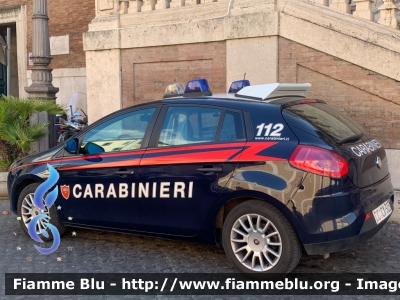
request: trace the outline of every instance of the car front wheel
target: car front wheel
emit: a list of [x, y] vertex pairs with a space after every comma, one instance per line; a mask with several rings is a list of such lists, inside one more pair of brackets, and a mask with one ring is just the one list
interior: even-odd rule
[[[49, 223], [55, 226], [61, 235], [65, 232], [65, 227], [60, 220], [55, 205], [53, 205], [49, 210], [45, 204], [45, 210], [40, 209], [33, 203], [34, 194], [40, 183], [32, 183], [24, 188], [20, 195], [19, 195], [17, 207], [17, 212], [20, 219], [20, 224], [24, 232], [29, 236], [28, 226], [34, 217], [41, 214], [48, 215], [50, 219], [45, 218], [41, 219], [37, 223], [35, 228], [37, 233], [41, 239], [45, 242], [52, 240], [52, 235], [47, 225]], [[41, 233], [43, 229], [48, 232], [49, 236], [47, 238]]]
[[262, 201], [254, 200], [247, 201], [235, 207], [228, 215], [223, 225], [222, 240], [225, 252], [229, 260], [235, 267], [239, 271], [243, 273], [263, 274], [276, 273], [288, 273], [294, 269], [300, 260], [302, 253], [302, 248], [295, 231], [292, 226], [286, 218], [277, 208], [270, 204]]

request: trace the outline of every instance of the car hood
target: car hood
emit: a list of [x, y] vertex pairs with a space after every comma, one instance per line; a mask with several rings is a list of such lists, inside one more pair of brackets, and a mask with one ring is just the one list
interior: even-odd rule
[[19, 166], [32, 163], [39, 162], [47, 161], [53, 159], [56, 154], [61, 150], [63, 149], [63, 145], [59, 145], [55, 147], [48, 150], [33, 154], [24, 157], [20, 159], [13, 162], [10, 167], [10, 170], [12, 170]]

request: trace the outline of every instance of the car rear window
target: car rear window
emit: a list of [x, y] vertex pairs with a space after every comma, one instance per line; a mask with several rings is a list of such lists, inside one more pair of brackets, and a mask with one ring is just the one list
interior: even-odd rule
[[337, 142], [344, 140], [350, 137], [364, 133], [363, 129], [347, 117], [328, 105], [323, 103], [314, 103], [310, 104], [301, 104], [288, 107], [283, 110], [283, 117], [287, 123], [304, 131], [313, 135], [318, 136], [318, 131], [321, 131], [331, 137]]

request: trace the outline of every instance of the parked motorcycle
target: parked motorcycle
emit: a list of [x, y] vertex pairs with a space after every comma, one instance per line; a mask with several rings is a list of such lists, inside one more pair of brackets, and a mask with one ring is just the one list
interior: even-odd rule
[[86, 94], [76, 92], [71, 95], [68, 101], [67, 106], [67, 111], [62, 115], [56, 115], [56, 132], [57, 142], [61, 143], [73, 136], [79, 132], [88, 125], [88, 117], [82, 107], [86, 107], [85, 102]]
[[86, 114], [81, 108], [80, 110], [84, 115], [83, 117], [79, 111], [72, 113], [72, 106], [70, 106], [71, 114], [72, 117], [69, 119], [63, 118], [67, 115], [59, 116], [58, 119], [58, 123], [56, 123], [56, 127], [57, 141], [58, 143], [62, 143], [66, 140], [72, 137], [85, 128], [88, 124], [88, 119]]

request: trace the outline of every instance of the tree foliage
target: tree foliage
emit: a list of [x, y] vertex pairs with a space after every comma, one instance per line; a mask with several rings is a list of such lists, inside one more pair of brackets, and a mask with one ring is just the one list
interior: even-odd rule
[[31, 119], [36, 113], [45, 112], [52, 115], [65, 112], [61, 106], [50, 100], [28, 99], [23, 99], [11, 96], [2, 95], [0, 98], [0, 168], [7, 169], [13, 161], [27, 155], [30, 149], [31, 143], [38, 141], [46, 136], [48, 123], [44, 123], [31, 125]]

